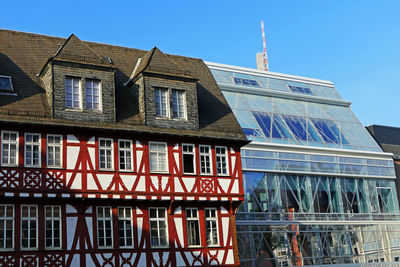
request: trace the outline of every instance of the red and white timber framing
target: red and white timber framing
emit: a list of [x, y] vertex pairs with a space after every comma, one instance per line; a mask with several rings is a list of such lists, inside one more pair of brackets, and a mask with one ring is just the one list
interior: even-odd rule
[[[150, 173], [148, 142], [152, 141], [161, 142], [165, 140], [145, 140], [126, 135], [119, 137], [107, 135], [101, 136], [93, 136], [63, 133], [62, 152], [62, 168], [46, 168], [46, 136], [55, 132], [41, 132], [41, 168], [24, 167], [24, 131], [19, 130], [18, 143], [18, 166], [12, 167], [0, 166], [0, 204], [11, 204], [15, 208], [13, 250], [0, 250], [0, 266], [185, 266], [239, 266], [236, 237], [235, 214], [237, 207], [243, 200], [243, 193], [240, 148], [227, 146], [228, 175], [222, 176], [216, 175], [215, 148], [216, 143], [193, 143], [195, 147], [196, 175], [183, 175], [182, 148], [181, 142], [168, 141], [168, 173]], [[44, 205], [59, 205], [62, 211], [62, 249], [47, 250], [44, 246]], [[21, 205], [37, 205], [38, 215], [38, 245], [36, 249], [28, 250], [21, 249], [20, 227], [21, 215]], [[163, 207], [167, 209], [168, 248], [151, 248], [150, 241], [148, 207]], [[113, 249], [98, 248], [96, 210], [100, 206], [111, 206], [113, 216]], [[132, 207], [133, 248], [119, 248], [117, 207]], [[185, 214], [187, 207], [198, 208], [199, 215], [201, 246], [188, 247]], [[207, 246], [204, 208], [216, 208], [218, 217], [218, 246]], [[132, 140], [133, 171], [123, 171], [118, 169], [118, 139]], [[113, 170], [100, 170], [98, 138], [113, 138]], [[213, 175], [200, 175], [199, 145], [211, 145]], [[32, 129], [32, 133], [39, 132]]]

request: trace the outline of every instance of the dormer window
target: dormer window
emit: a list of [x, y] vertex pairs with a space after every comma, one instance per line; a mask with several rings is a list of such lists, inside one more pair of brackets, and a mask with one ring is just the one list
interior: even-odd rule
[[185, 92], [181, 90], [172, 90], [172, 94], [171, 98], [172, 102], [172, 117], [175, 118], [181, 119], [185, 118]]
[[86, 79], [85, 88], [86, 86], [86, 108], [89, 110], [100, 110], [100, 81], [91, 79]]
[[171, 89], [161, 88], [155, 88], [154, 92], [155, 112], [157, 117], [163, 117], [175, 119], [186, 119], [186, 99], [184, 90]]
[[168, 91], [167, 89], [156, 88], [154, 92], [155, 97], [156, 115], [156, 116], [161, 117], [168, 117], [167, 101]]
[[65, 79], [66, 83], [65, 90], [65, 100], [66, 100], [65, 104], [67, 108], [72, 108], [77, 109], [81, 108], [81, 95], [80, 82], [80, 78], [66, 77]]
[[1, 76], [0, 74], [0, 91], [6, 92], [9, 93], [13, 92], [13, 88], [10, 76]]

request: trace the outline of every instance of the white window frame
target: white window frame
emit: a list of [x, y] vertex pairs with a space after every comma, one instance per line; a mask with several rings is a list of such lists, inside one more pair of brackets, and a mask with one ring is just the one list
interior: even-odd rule
[[[120, 245], [120, 240], [123, 239], [126, 245], [127, 243], [127, 239], [130, 238], [131, 240], [131, 245], [127, 245], [123, 246], [119, 245], [120, 248], [133, 248], [134, 246], [133, 234], [132, 209], [131, 207], [121, 206], [116, 209], [118, 209], [118, 241]], [[119, 229], [120, 225], [120, 220], [123, 224], [123, 229]], [[123, 212], [123, 217], [120, 216], [120, 210], [124, 211]], [[120, 231], [122, 230], [124, 234], [125, 235], [121, 236], [120, 235]], [[131, 234], [129, 237], [127, 233], [129, 229]], [[129, 217], [125, 216], [127, 215], [127, 211], [129, 211]]]
[[[20, 241], [21, 246], [21, 250], [37, 250], [38, 248], [38, 238], [39, 240], [38, 231], [38, 206], [36, 205], [32, 205], [29, 204], [25, 205], [21, 205], [21, 220], [20, 218], [21, 224]], [[22, 228], [23, 221], [28, 221], [28, 238], [27, 236], [28, 242], [28, 247], [23, 247], [23, 241], [22, 243], [23, 233], [23, 226]], [[36, 222], [36, 228], [34, 229], [36, 233], [36, 242], [35, 247], [30, 247], [31, 233], [30, 221], [32, 221]], [[28, 207], [28, 217], [23, 217], [23, 213], [22, 211], [24, 207]], [[34, 207], [36, 211], [36, 216], [34, 217], [33, 218], [30, 214], [30, 208], [33, 207]]]
[[[207, 246], [211, 247], [214, 246], [219, 246], [219, 233], [218, 220], [218, 216], [217, 209], [215, 208], [205, 208], [204, 211], [205, 220], [206, 238], [207, 242]], [[209, 243], [209, 239], [207, 235], [208, 222], [213, 222], [211, 221], [215, 221], [215, 230], [217, 239], [216, 243]], [[211, 211], [214, 211], [215, 213], [215, 217], [212, 217], [211, 215]], [[207, 212], [209, 211], [210, 216], [207, 216]], [[211, 231], [214, 232], [214, 231], [211, 227]]]
[[[63, 135], [51, 134], [47, 134], [46, 142], [47, 148], [46, 153], [47, 151], [46, 159], [47, 157], [47, 167], [56, 168], [61, 168], [63, 163]], [[58, 165], [54, 164], [50, 165], [49, 160], [50, 157], [48, 156], [50, 155], [49, 151], [49, 147], [59, 147], [60, 149], [60, 164]], [[58, 144], [55, 143], [49, 144], [49, 137], [59, 137], [60, 139], [60, 143]], [[53, 149], [54, 160], [53, 160], [55, 163], [55, 153]]]
[[[196, 154], [195, 145], [193, 144], [182, 143], [182, 172], [185, 174], [196, 174]], [[185, 154], [194, 156], [193, 157], [193, 172], [185, 172], [184, 169], [184, 156]], [[185, 152], [184, 149], [185, 145], [186, 147], [190, 147], [192, 148], [192, 152]]]
[[[45, 248], [49, 250], [54, 249], [61, 249], [62, 245], [62, 211], [61, 206], [55, 205], [46, 205], [44, 208], [45, 225], [44, 226], [44, 242]], [[59, 221], [59, 236], [58, 234], [59, 242], [59, 246], [54, 246], [55, 240], [54, 238], [56, 237], [54, 231], [55, 233], [55, 221]], [[50, 227], [51, 233], [51, 240], [52, 244], [51, 246], [47, 246], [47, 222], [51, 222], [51, 229]], [[47, 216], [47, 209], [50, 208], [51, 210], [51, 216]], [[58, 209], [59, 216], [54, 216], [55, 212], [55, 209]]]
[[[165, 118], [169, 118], [170, 116], [169, 96], [169, 92], [168, 88], [161, 88], [157, 87], [155, 88], [154, 89], [154, 95], [155, 111], [155, 115], [156, 117]], [[162, 113], [164, 113], [162, 107], [163, 105], [163, 101], [161, 100], [165, 100], [165, 114]], [[161, 92], [165, 92], [165, 96], [163, 97]], [[157, 91], [159, 91], [159, 96], [157, 99]], [[158, 108], [160, 112], [158, 115], [157, 110]]]
[[[24, 166], [29, 167], [40, 167], [41, 165], [41, 134], [39, 133], [25, 133], [24, 138]], [[37, 164], [33, 164], [34, 159], [33, 158], [33, 148], [34, 146], [38, 146], [38, 162]], [[28, 164], [27, 161], [27, 147], [30, 146], [31, 146], [32, 159], [32, 164]], [[28, 142], [27, 140], [27, 135], [38, 136], [38, 142]]]
[[[228, 154], [228, 151], [226, 146], [215, 146], [216, 162], [217, 171], [217, 175], [224, 176], [228, 176], [229, 174]], [[220, 172], [218, 171], [219, 159], [221, 159], [219, 160], [225, 159], [225, 172]], [[217, 150], [220, 149], [225, 149], [225, 153], [218, 153]], [[222, 170], [222, 167], [221, 168]]]
[[[132, 171], [133, 169], [133, 159], [132, 144], [132, 140], [122, 139], [118, 139], [118, 154], [119, 170], [122, 171]], [[120, 152], [123, 152], [124, 155], [125, 169], [122, 169], [121, 166], [121, 156]], [[126, 168], [128, 160], [127, 162], [126, 158], [126, 152], [130, 152], [130, 161], [129, 159], [130, 164], [130, 168]], [[121, 148], [120, 143], [123, 142], [129, 142], [129, 148]]]
[[[98, 111], [102, 111], [102, 85], [101, 80], [93, 79], [89, 78], [85, 78], [85, 108], [88, 110]], [[94, 96], [93, 92], [94, 90], [94, 86], [93, 86], [95, 82], [98, 83], [98, 94], [99, 92], [98, 99], [98, 109], [96, 109], [93, 107], [94, 103], [93, 100]], [[89, 82], [91, 86], [89, 88], [91, 91], [91, 101], [88, 101], [88, 84]], [[88, 103], [91, 103], [91, 107], [88, 107]]]
[[[3, 233], [4, 240], [1, 242], [0, 251], [4, 251], [13, 250], [15, 242], [14, 238], [15, 234], [15, 224], [14, 226], [15, 214], [14, 205], [5, 204], [1, 204], [0, 206], [4, 208], [4, 212], [3, 216], [0, 216], [0, 221], [4, 222], [3, 223], [3, 227], [0, 231], [4, 232]], [[7, 241], [7, 222], [8, 222], [11, 221], [12, 225], [11, 232], [12, 230], [11, 236], [11, 240], [12, 242], [11, 247], [6, 247]], [[11, 208], [12, 210], [12, 216], [7, 216], [7, 210]]]
[[[68, 109], [82, 109], [82, 82], [80, 77], [66, 76], [65, 77], [65, 107]], [[72, 105], [70, 106], [68, 106], [67, 101], [67, 80], [70, 79], [71, 79], [71, 83]], [[79, 82], [78, 85], [78, 94], [79, 107], [75, 107], [74, 104], [75, 100], [74, 99], [74, 94], [75, 96], [73, 82], [74, 80]]]
[[[150, 170], [151, 172], [162, 173], [168, 172], [169, 165], [168, 164], [168, 146], [167, 142], [156, 142], [150, 141], [149, 144], [149, 154]], [[152, 151], [151, 148], [152, 145], [157, 145], [157, 147], [160, 145], [165, 145], [165, 151], [161, 151], [157, 149], [156, 151]], [[155, 154], [157, 159], [157, 167], [156, 169], [152, 169], [152, 163], [153, 159], [152, 158], [152, 154]], [[161, 154], [165, 154], [165, 166], [160, 166], [160, 156]]]
[[[114, 168], [113, 157], [114, 159], [113, 148], [113, 139], [111, 138], [99, 138], [98, 140], [99, 158], [99, 169], [102, 170], [113, 170]], [[101, 166], [101, 150], [104, 150], [105, 152], [105, 166]], [[101, 146], [101, 141], [106, 141], [104, 142], [110, 141], [111, 143], [111, 147], [103, 146]], [[110, 156], [110, 162], [108, 162], [107, 157], [107, 151], [110, 151], [111, 155]], [[110, 168], [107, 168], [108, 163], [110, 163]]]
[[[185, 211], [186, 227], [186, 231], [187, 237], [188, 247], [197, 247], [201, 246], [201, 240], [200, 227], [199, 212], [198, 208], [186, 208]], [[193, 222], [198, 224], [197, 225], [198, 230], [197, 232], [198, 244], [191, 244], [190, 242], [191, 238], [188, 236], [190, 235], [189, 224]], [[193, 211], [195, 211], [197, 215], [198, 216], [193, 216]]]
[[[185, 119], [187, 118], [186, 97], [186, 91], [184, 90], [175, 89], [171, 89], [171, 98], [170, 96], [172, 112], [171, 113], [171, 117], [174, 119]], [[174, 116], [174, 112], [175, 112], [174, 108], [174, 104], [173, 102], [175, 98], [175, 94], [174, 96], [175, 93], [177, 97], [177, 108], [176, 112], [178, 115], [178, 116]], [[182, 93], [182, 103], [180, 103], [179, 102], [179, 94]], [[182, 107], [183, 111], [180, 110], [180, 104], [182, 105]], [[183, 116], [179, 116], [179, 113], [182, 112], [183, 114]]]
[[[209, 145], [199, 145], [199, 149], [200, 167], [200, 173], [203, 175], [212, 175], [213, 173], [212, 154], [211, 146]], [[206, 164], [207, 162], [206, 158], [208, 158], [209, 162], [209, 167], [210, 171], [209, 172], [205, 171], [202, 170], [203, 162]], [[208, 153], [202, 152], [201, 151], [202, 148], [208, 148]], [[205, 164], [205, 169], [207, 170], [207, 166]], [[202, 161], [202, 157], [205, 157], [204, 161], [203, 159]]]
[[[1, 165], [4, 166], [18, 166], [19, 158], [19, 133], [16, 131], [1, 131]], [[10, 151], [10, 146], [11, 144], [15, 144], [16, 145], [15, 160], [15, 164], [11, 164], [10, 162], [11, 160]], [[5, 133], [12, 134], [16, 134], [16, 140], [14, 141], [8, 141], [10, 140], [5, 141], [4, 139], [4, 135]], [[7, 156], [7, 161], [9, 162], [5, 163], [3, 162], [4, 150], [4, 145], [8, 145], [8, 149], [9, 153]]]
[[[167, 216], [168, 218], [167, 210], [166, 208], [160, 207], [152, 207], [148, 209], [149, 225], [150, 246], [153, 248], [165, 248], [169, 247], [168, 221]], [[151, 234], [151, 222], [153, 221], [157, 222], [157, 233], [158, 243], [159, 245], [152, 245], [151, 242], [152, 237]], [[161, 242], [160, 229], [161, 229], [160, 226], [159, 222], [161, 221], [165, 221], [166, 245], [160, 245]], [[161, 209], [164, 210], [165, 217], [163, 218], [159, 217], [159, 212], [157, 212]], [[151, 212], [150, 211], [152, 210], [156, 210], [156, 218], [151, 218], [150, 216]]]
[[6, 92], [13, 93], [14, 91], [14, 90], [12, 82], [12, 77], [10, 76], [0, 75], [0, 78], [5, 78], [9, 80], [10, 84], [10, 89], [0, 89], [1, 90], [4, 92], [4, 91]]
[[[98, 248], [112, 248], [114, 247], [113, 236], [113, 224], [112, 207], [110, 206], [97, 206], [96, 209], [96, 218], [97, 238], [97, 242]], [[107, 231], [105, 226], [107, 221], [111, 222], [110, 223], [110, 224], [111, 244], [109, 245], [105, 244], [107, 243], [107, 236], [106, 238]], [[104, 237], [103, 238], [104, 246], [100, 246], [100, 231], [104, 231], [103, 232]], [[104, 216], [107, 208], [109, 209], [110, 213], [109, 212], [109, 217]], [[102, 209], [103, 217], [99, 217], [99, 209]], [[100, 229], [99, 224], [100, 221], [104, 222], [103, 223], [103, 229]]]

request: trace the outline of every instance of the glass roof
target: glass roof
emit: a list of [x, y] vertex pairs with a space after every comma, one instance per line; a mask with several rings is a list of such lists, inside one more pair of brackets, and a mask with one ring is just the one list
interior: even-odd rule
[[288, 99], [282, 99], [274, 97], [258, 95], [240, 92], [222, 91], [244, 131], [244, 132], [249, 139], [260, 142], [284, 143], [288, 144], [329, 147], [337, 148], [372, 151], [382, 151], [364, 127], [355, 116], [349, 107], [339, 106]]
[[342, 99], [334, 87], [311, 84], [312, 83], [305, 83], [282, 79], [272, 78], [254, 74], [247, 74], [214, 69], [210, 69], [215, 79], [219, 83], [224, 83], [237, 85], [241, 85], [251, 87], [262, 88], [271, 90], [280, 91], [296, 94], [306, 94], [306, 95], [323, 97], [337, 99]]
[[[290, 78], [268, 78], [256, 74], [252, 75], [210, 68], [212, 73], [219, 84], [228, 102], [248, 139], [259, 142], [268, 142], [286, 144], [301, 145], [381, 152], [380, 148], [357, 118], [349, 107], [341, 105], [318, 103], [311, 100], [315, 96], [338, 99], [342, 99], [334, 87], [316, 85], [312, 83], [290, 81]], [[291, 99], [253, 93], [250, 88], [257, 88], [284, 91], [294, 95], [305, 94], [309, 96], [310, 100], [299, 98]], [[224, 90], [224, 84], [229, 83], [244, 87], [241, 91], [232, 91]], [[249, 90], [245, 91], [247, 86]]]

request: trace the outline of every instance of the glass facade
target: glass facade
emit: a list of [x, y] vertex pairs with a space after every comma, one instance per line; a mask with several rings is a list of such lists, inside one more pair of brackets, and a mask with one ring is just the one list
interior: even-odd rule
[[251, 143], [242, 149], [242, 161], [245, 202], [239, 209], [236, 218], [240, 261], [243, 266], [292, 266], [332, 264], [358, 266], [376, 266], [383, 262], [387, 266], [398, 266], [400, 259], [400, 215], [395, 184], [395, 172], [391, 156], [383, 152], [350, 109], [350, 103], [343, 100], [330, 82], [211, 63], [207, 63], [230, 106]]

